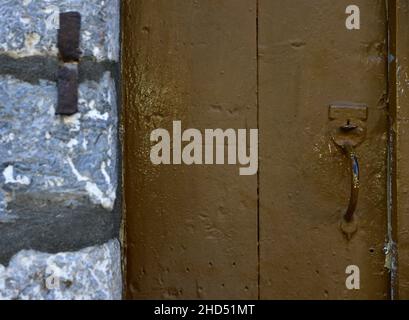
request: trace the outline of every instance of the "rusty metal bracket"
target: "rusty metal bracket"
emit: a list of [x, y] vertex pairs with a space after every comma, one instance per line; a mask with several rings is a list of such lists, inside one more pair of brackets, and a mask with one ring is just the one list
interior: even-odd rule
[[66, 115], [70, 115], [75, 114], [78, 110], [78, 68], [77, 64], [65, 64], [60, 66], [58, 72], [57, 89], [58, 87], [58, 103], [57, 114]]
[[348, 103], [337, 103], [329, 105], [329, 111], [328, 115], [330, 120], [331, 130], [331, 137], [336, 145], [342, 147], [346, 145], [351, 145], [352, 147], [356, 147], [363, 142], [366, 136], [366, 122], [368, 115], [367, 106], [362, 104]]
[[79, 12], [66, 12], [64, 13], [60, 13], [60, 27], [58, 31], [58, 46], [60, 57], [63, 62], [79, 62], [81, 52], [79, 48], [80, 40], [81, 16]]
[[79, 48], [80, 40], [81, 16], [79, 12], [67, 12], [63, 13], [60, 13], [60, 27], [58, 31], [58, 42], [59, 56], [61, 63], [57, 75], [58, 99], [58, 104], [56, 110], [56, 114], [61, 115], [71, 115], [78, 112], [78, 61], [79, 63], [81, 53]]

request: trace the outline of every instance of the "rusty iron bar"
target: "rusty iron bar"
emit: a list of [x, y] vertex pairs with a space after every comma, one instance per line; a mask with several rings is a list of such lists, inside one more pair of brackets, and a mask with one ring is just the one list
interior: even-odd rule
[[71, 115], [78, 112], [78, 61], [79, 63], [81, 53], [79, 48], [80, 40], [81, 16], [79, 12], [66, 12], [64, 13], [60, 13], [60, 27], [58, 31], [58, 41], [59, 57], [62, 63], [59, 67], [57, 75], [58, 103], [56, 110], [56, 114], [61, 115]]
[[60, 27], [58, 31], [58, 45], [59, 53], [60, 57], [63, 62], [79, 62], [81, 52], [79, 48], [80, 40], [81, 18], [81, 14], [78, 12], [65, 12], [60, 14]]

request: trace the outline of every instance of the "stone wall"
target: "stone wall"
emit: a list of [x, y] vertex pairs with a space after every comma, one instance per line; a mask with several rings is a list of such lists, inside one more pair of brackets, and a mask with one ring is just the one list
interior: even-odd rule
[[[120, 0], [2, 0], [0, 4], [0, 105], [0, 298], [7, 299], [105, 299], [117, 299], [121, 298], [120, 248], [118, 240], [120, 221], [120, 171], [118, 134], [119, 68], [119, 36]], [[71, 116], [56, 115], [57, 95], [56, 76], [59, 63], [57, 44], [57, 34], [59, 26], [59, 13], [76, 10], [82, 16], [81, 39], [82, 56], [79, 65], [79, 112]]]

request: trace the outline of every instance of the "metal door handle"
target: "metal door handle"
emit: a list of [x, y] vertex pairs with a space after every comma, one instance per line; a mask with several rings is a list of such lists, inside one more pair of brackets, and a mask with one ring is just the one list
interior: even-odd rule
[[330, 131], [333, 141], [343, 152], [347, 156], [350, 166], [351, 182], [349, 204], [341, 220], [341, 229], [349, 240], [357, 230], [357, 219], [355, 219], [355, 212], [357, 207], [360, 183], [358, 158], [357, 157], [354, 148], [358, 146], [364, 141], [366, 134], [366, 121], [368, 117], [368, 108], [366, 105], [353, 103], [334, 103], [329, 106]]
[[351, 179], [351, 190], [349, 204], [344, 216], [345, 221], [348, 222], [352, 221], [354, 213], [356, 209], [358, 200], [359, 190], [359, 165], [357, 157], [355, 152], [353, 146], [347, 144], [343, 146], [343, 149], [349, 159], [350, 163]]

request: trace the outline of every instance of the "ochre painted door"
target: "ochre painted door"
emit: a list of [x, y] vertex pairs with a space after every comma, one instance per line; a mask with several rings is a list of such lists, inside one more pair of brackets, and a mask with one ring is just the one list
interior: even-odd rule
[[[260, 298], [329, 299], [383, 299], [388, 297], [388, 274], [385, 264], [384, 247], [387, 227], [386, 198], [387, 111], [385, 101], [387, 87], [386, 66], [386, 17], [384, 1], [364, 0], [354, 1], [361, 11], [361, 29], [350, 31], [345, 26], [345, 10], [352, 2], [343, 0], [285, 1], [259, 0], [259, 116], [260, 138], [260, 221]], [[345, 155], [331, 140], [328, 106], [338, 101], [366, 104], [368, 108], [367, 131], [366, 138], [356, 149], [360, 167], [360, 191], [356, 213], [358, 229], [349, 241], [340, 230], [340, 223], [349, 201], [350, 175], [348, 162]], [[346, 267], [354, 264], [360, 268], [360, 290], [348, 290], [345, 285]]]
[[[361, 11], [361, 30], [348, 30], [345, 26], [345, 10], [351, 1], [253, 0], [124, 0], [123, 5], [123, 56], [124, 186], [124, 196], [126, 212], [127, 292], [129, 298], [185, 299], [190, 298], [225, 299], [333, 299], [388, 299], [389, 278], [383, 250], [387, 233], [386, 186], [387, 116], [386, 103], [387, 87], [387, 28], [385, 2], [380, 0], [355, 0]], [[259, 171], [257, 175], [240, 176], [236, 165], [153, 165], [150, 160], [150, 133], [156, 128], [172, 129], [172, 121], [180, 120], [183, 128], [259, 129]], [[360, 191], [356, 213], [357, 231], [348, 239], [339, 227], [349, 200], [350, 174], [347, 157], [331, 138], [332, 123], [328, 111], [329, 105], [340, 101], [346, 104], [363, 104], [367, 106], [366, 137], [356, 150], [360, 165]], [[360, 290], [347, 290], [345, 269], [350, 265], [360, 267]]]
[[180, 120], [183, 128], [257, 128], [256, 4], [253, 0], [194, 1], [188, 0], [130, 0], [124, 2], [123, 15], [124, 19], [123, 60], [125, 108], [124, 113], [125, 131], [125, 187], [127, 246], [127, 275], [128, 297], [133, 298], [219, 298], [255, 299], [258, 295], [257, 213], [257, 176], [238, 176], [238, 166], [227, 165], [189, 166], [185, 165], [155, 166], [150, 162], [150, 132], [156, 128], [165, 128], [172, 132], [172, 121]]

